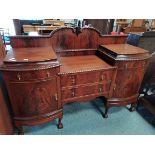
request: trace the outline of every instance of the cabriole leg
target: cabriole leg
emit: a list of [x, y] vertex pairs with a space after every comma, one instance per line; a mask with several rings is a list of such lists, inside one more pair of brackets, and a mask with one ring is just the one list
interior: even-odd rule
[[20, 127], [17, 127], [18, 133], [18, 135], [24, 135], [24, 130], [22, 126], [18, 126]]
[[129, 109], [130, 112], [132, 112], [136, 110], [136, 104], [131, 104], [130, 108]]
[[61, 121], [62, 121], [62, 118], [59, 118], [58, 121], [58, 126], [57, 124], [58, 129], [62, 129], [63, 127], [63, 125]]
[[108, 106], [106, 102], [105, 105], [105, 112], [103, 116], [104, 118], [108, 118], [108, 113], [107, 115], [109, 107]]

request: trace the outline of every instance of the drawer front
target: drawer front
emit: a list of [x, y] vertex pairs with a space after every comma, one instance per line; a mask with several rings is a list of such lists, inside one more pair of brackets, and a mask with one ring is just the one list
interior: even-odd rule
[[57, 73], [56, 69], [54, 68], [50, 69], [39, 70], [31, 71], [22, 71], [16, 72], [18, 71], [10, 72], [7, 73], [11, 75], [8, 76], [10, 81], [18, 81], [16, 82], [25, 81], [33, 80], [42, 79], [47, 79], [52, 77], [56, 75]]
[[99, 82], [110, 81], [112, 80], [113, 72], [113, 70], [109, 70], [111, 71], [103, 71], [89, 72], [81, 73], [73, 74], [61, 75], [61, 86], [64, 87], [79, 85], [84, 84]]
[[85, 86], [73, 87], [69, 89], [62, 89], [61, 92], [62, 99], [63, 101], [71, 99], [71, 100], [75, 98], [82, 97], [89, 95], [103, 96], [107, 96], [108, 92], [109, 94], [110, 86], [111, 82], [103, 84], [102, 83], [97, 85], [89, 85]]

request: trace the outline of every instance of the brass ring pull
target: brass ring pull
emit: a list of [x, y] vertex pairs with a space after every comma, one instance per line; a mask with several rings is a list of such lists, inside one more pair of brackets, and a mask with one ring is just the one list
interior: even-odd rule
[[72, 84], [75, 84], [75, 79], [72, 79]]
[[116, 84], [115, 83], [113, 89], [115, 92], [116, 88]]
[[17, 75], [17, 79], [20, 80], [21, 80], [21, 76], [19, 72]]
[[50, 73], [48, 71], [47, 73], [47, 77], [50, 77]]
[[75, 91], [72, 91], [72, 97], [76, 96], [75, 95]]
[[99, 91], [100, 92], [102, 92], [102, 88], [100, 86]]
[[105, 75], [101, 75], [101, 80], [103, 81], [105, 79]]

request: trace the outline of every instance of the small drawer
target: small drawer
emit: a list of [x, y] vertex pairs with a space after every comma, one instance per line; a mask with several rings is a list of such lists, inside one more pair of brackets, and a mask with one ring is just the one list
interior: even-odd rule
[[62, 98], [63, 101], [66, 100], [79, 97], [83, 97], [89, 95], [99, 95], [103, 96], [101, 95], [106, 94], [110, 91], [110, 83], [111, 85], [110, 81], [109, 83], [94, 85], [81, 86], [77, 87], [73, 87], [69, 89], [65, 89], [65, 88], [61, 90]]
[[97, 71], [89, 72], [81, 73], [73, 74], [61, 75], [61, 86], [64, 87], [72, 86], [77, 85], [87, 84], [89, 83], [91, 84], [97, 82], [111, 81], [113, 76], [113, 72], [114, 74], [113, 70], [108, 71], [110, 70], [106, 71]]
[[16, 72], [18, 71], [13, 72], [9, 72], [10, 75], [9, 78], [10, 81], [19, 81], [17, 82], [24, 81], [34, 80], [41, 79], [47, 79], [52, 77], [56, 75], [57, 73], [56, 69], [52, 69], [54, 68], [50, 69], [41, 70], [29, 71], [20, 71]]

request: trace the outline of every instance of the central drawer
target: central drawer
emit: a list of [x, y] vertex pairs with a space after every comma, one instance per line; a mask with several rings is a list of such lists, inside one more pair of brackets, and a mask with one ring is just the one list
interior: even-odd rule
[[65, 89], [65, 88], [61, 90], [62, 100], [64, 102], [73, 101], [77, 98], [81, 98], [89, 95], [100, 96], [107, 96], [109, 92], [111, 83], [110, 81], [108, 82], [95, 84], [87, 85], [82, 85], [74, 87], [69, 87], [71, 88]]
[[92, 83], [100, 82], [111, 81], [112, 79], [114, 69], [110, 69], [112, 70], [96, 71], [94, 71], [81, 73], [77, 73], [63, 74], [60, 75], [61, 79], [61, 87], [67, 87], [72, 86], [85, 84]]

